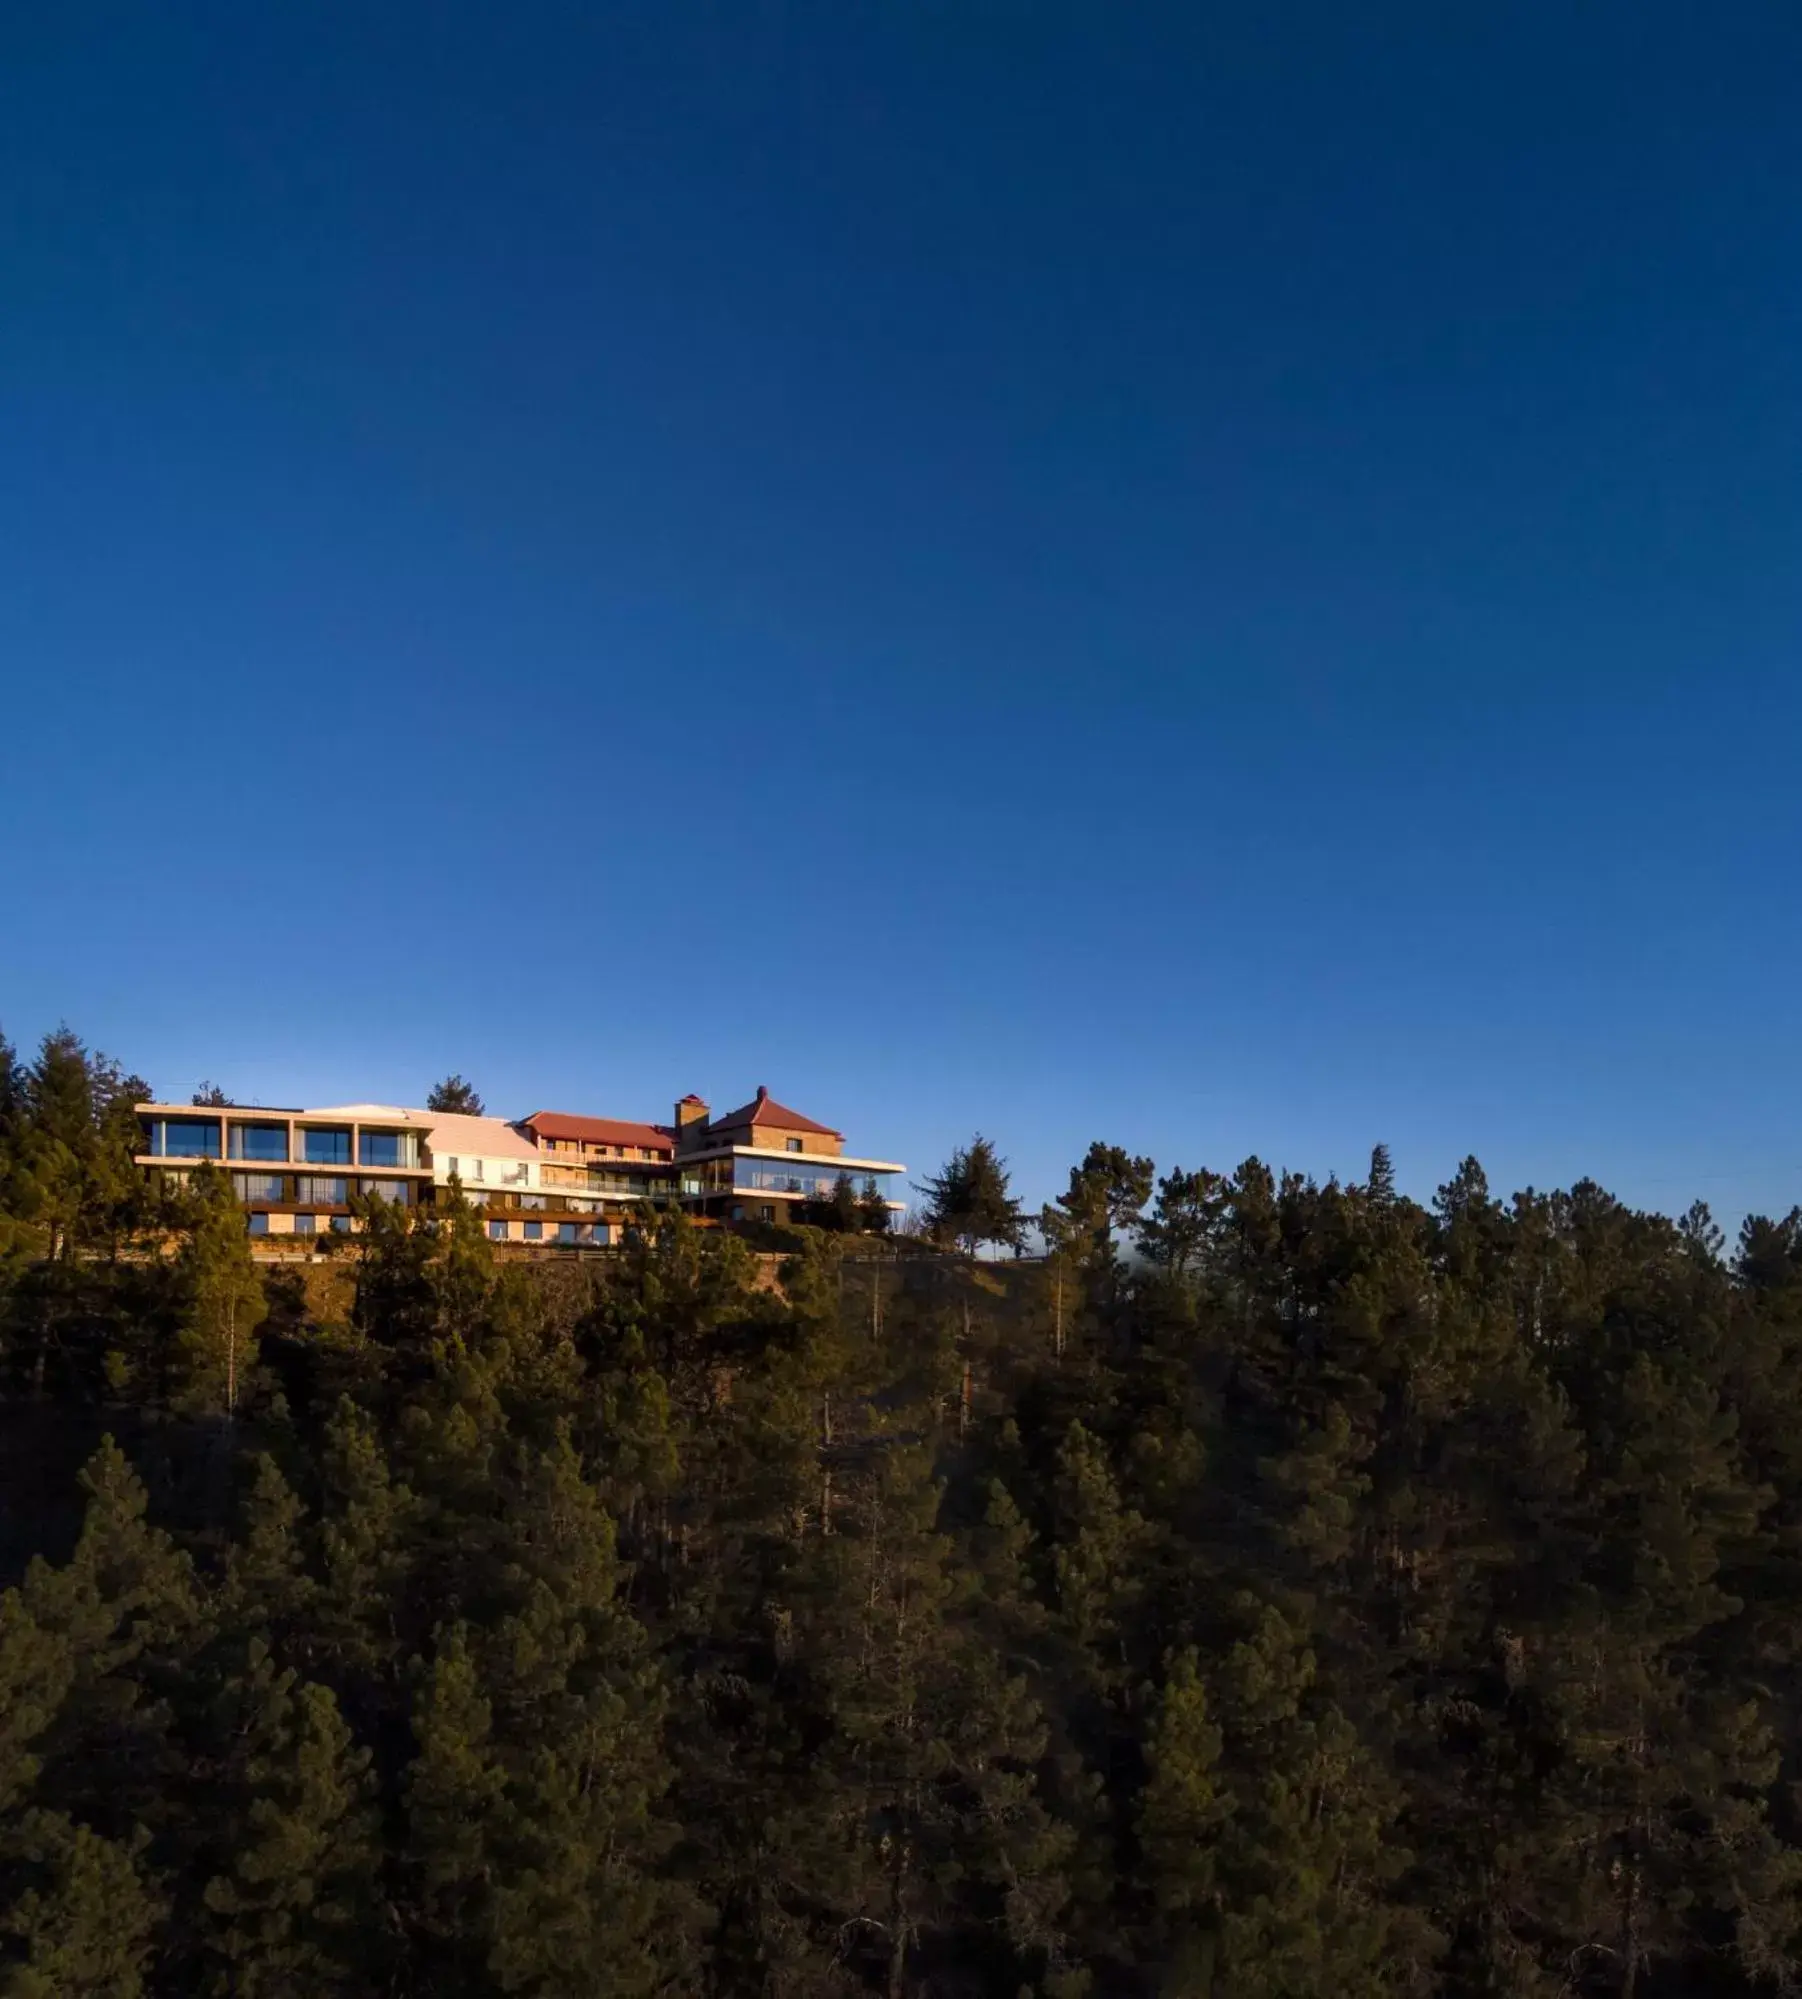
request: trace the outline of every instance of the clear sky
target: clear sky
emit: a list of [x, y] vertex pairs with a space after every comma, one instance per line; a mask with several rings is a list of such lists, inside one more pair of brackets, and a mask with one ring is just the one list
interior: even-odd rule
[[1785, 1207], [1802, 1196], [1798, 893], [1802, 807], [1802, 9], [1765, 0], [1556, 6], [991, 4], [141, 5], [13, 7], [0, 49], [0, 1026], [25, 1043], [62, 1018], [176, 1096], [205, 1076], [265, 1102], [416, 1098], [447, 1068], [475, 1078], [492, 1107], [662, 1116], [682, 1091], [736, 1104], [759, 1085], [921, 1171], [980, 1127], [1039, 1200], [1095, 1136], [1181, 1163], [1359, 1171], [1378, 1138], [1422, 1195], [1474, 1150], [1503, 1189], [1593, 1175], [1649, 1206]]

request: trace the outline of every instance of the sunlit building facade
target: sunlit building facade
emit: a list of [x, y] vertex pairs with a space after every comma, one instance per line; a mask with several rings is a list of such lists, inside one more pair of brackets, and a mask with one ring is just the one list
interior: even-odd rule
[[227, 1175], [254, 1238], [289, 1252], [322, 1234], [355, 1232], [362, 1206], [373, 1199], [410, 1207], [438, 1205], [456, 1188], [480, 1211], [487, 1234], [497, 1244], [572, 1250], [611, 1248], [631, 1216], [648, 1204], [673, 1205], [720, 1224], [778, 1222], [832, 1196], [843, 1174], [864, 1194], [873, 1189], [898, 1213], [901, 1164], [846, 1155], [843, 1134], [775, 1102], [763, 1088], [749, 1104], [715, 1119], [698, 1096], [681, 1099], [669, 1126], [546, 1110], [516, 1121], [373, 1103], [306, 1108], [140, 1104], [140, 1168], [179, 1185], [205, 1160]]

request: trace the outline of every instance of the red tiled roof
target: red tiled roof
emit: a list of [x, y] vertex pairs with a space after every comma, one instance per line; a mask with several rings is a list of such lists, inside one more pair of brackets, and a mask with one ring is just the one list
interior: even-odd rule
[[589, 1117], [541, 1110], [520, 1122], [541, 1138], [570, 1139], [594, 1143], [658, 1149], [665, 1152], [673, 1152], [673, 1136], [667, 1127], [632, 1121]]
[[710, 1120], [708, 1134], [732, 1127], [765, 1125], [786, 1130], [815, 1133], [842, 1140], [842, 1133], [781, 1105], [769, 1097], [767, 1089], [760, 1085], [756, 1098], [750, 1104]]

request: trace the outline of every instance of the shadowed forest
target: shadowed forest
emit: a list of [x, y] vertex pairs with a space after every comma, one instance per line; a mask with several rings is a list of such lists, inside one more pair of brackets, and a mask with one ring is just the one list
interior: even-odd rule
[[[1361, 1184], [1165, 1167], [1096, 1145], [1043, 1216], [1020, 1217], [993, 1149], [975, 1140], [924, 1188], [925, 1237], [800, 1228], [770, 1249], [656, 1214], [617, 1252], [560, 1264], [496, 1261], [473, 1208], [374, 1209], [326, 1264], [258, 1266], [222, 1178], [154, 1191], [132, 1169], [134, 1081], [63, 1034], [28, 1060], [0, 1051], [0, 1993], [51, 1995], [713, 1995], [713, 1999], [1008, 1999], [1772, 1995], [1795, 1991], [1802, 1948], [1802, 1216], [1751, 1220], [1729, 1246], [1700, 1206], [1679, 1221], [1626, 1209], [1593, 1184], [1498, 1199], [1468, 1160], [1424, 1207], [1398, 1194], [1381, 1148]], [[1028, 1243], [1031, 1257], [977, 1262], [972, 1247]]]

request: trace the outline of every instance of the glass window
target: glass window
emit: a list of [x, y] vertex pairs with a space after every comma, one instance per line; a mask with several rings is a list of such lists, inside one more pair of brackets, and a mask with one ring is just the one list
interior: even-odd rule
[[231, 1175], [237, 1199], [246, 1204], [265, 1202], [282, 1202], [285, 1197], [285, 1178], [280, 1175], [237, 1173]]
[[332, 1205], [344, 1205], [348, 1192], [348, 1180], [342, 1177], [304, 1176], [297, 1181], [297, 1197], [300, 1201]]
[[595, 1241], [602, 1246], [612, 1243], [613, 1238], [612, 1225], [605, 1223], [594, 1224], [593, 1234]]
[[217, 1119], [170, 1118], [153, 1120], [151, 1130], [151, 1151], [159, 1156], [216, 1158], [220, 1156], [220, 1124]]
[[380, 1199], [394, 1205], [407, 1205], [410, 1198], [409, 1183], [404, 1181], [370, 1178], [364, 1178], [359, 1183], [360, 1191], [366, 1196]]
[[759, 1219], [766, 1223], [773, 1223], [775, 1219], [775, 1207], [771, 1204], [762, 1204], [759, 1209]]
[[557, 1240], [562, 1243], [573, 1244], [577, 1241], [577, 1225], [573, 1222], [565, 1222], [558, 1225], [557, 1230]]
[[488, 1232], [491, 1240], [504, 1241], [508, 1239], [509, 1227], [507, 1222], [500, 1220], [491, 1220], [488, 1226]]
[[793, 1153], [801, 1153], [804, 1149], [804, 1142], [800, 1138], [790, 1137], [785, 1142], [786, 1151]]
[[293, 1216], [293, 1232], [298, 1235], [308, 1236], [315, 1235], [317, 1228], [317, 1217], [309, 1212]]
[[536, 1221], [528, 1221], [523, 1224], [524, 1239], [528, 1241], [537, 1241], [542, 1239], [543, 1231], [543, 1224]]
[[418, 1134], [414, 1132], [385, 1132], [365, 1130], [360, 1135], [360, 1163], [367, 1166], [412, 1167], [418, 1164]]
[[351, 1134], [348, 1128], [307, 1128], [301, 1130], [301, 1156], [306, 1163], [325, 1165], [347, 1165], [351, 1163]]
[[345, 1233], [350, 1232], [352, 1225], [352, 1218], [345, 1214], [337, 1214], [330, 1217], [330, 1227], [335, 1232]]
[[282, 1162], [288, 1159], [288, 1132], [285, 1125], [232, 1123], [229, 1127], [229, 1156], [235, 1160]]
[[248, 1231], [253, 1236], [267, 1235], [269, 1230], [269, 1218], [266, 1212], [259, 1211], [250, 1213], [247, 1217]]

